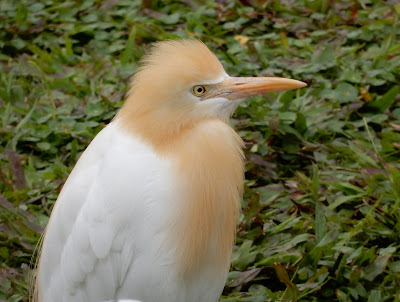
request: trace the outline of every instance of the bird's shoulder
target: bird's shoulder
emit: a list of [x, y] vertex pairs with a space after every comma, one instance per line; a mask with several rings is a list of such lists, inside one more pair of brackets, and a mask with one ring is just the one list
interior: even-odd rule
[[[138, 138], [123, 132], [117, 123], [111, 123], [98, 134], [81, 156], [66, 182], [57, 200], [52, 213], [49, 224], [59, 224], [58, 235], [61, 241], [67, 240], [75, 223], [78, 223], [80, 215], [87, 215], [86, 220], [100, 221], [102, 226], [119, 226], [123, 217], [123, 209], [137, 210], [137, 207], [143, 206], [152, 191], [147, 188], [156, 180], [163, 179], [160, 175], [170, 170], [170, 162], [166, 159], [159, 156], [147, 145]], [[117, 220], [114, 224], [109, 220], [115, 216]], [[103, 219], [109, 219], [105, 224]], [[164, 185], [158, 183], [158, 187]]]

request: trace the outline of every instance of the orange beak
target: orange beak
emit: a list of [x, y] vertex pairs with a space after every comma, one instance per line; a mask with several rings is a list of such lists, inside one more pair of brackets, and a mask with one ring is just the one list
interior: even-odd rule
[[207, 98], [219, 97], [223, 97], [229, 100], [233, 100], [245, 98], [249, 96], [274, 92], [296, 89], [301, 88], [307, 86], [307, 84], [303, 82], [295, 80], [285, 78], [273, 77], [229, 77], [216, 87]]

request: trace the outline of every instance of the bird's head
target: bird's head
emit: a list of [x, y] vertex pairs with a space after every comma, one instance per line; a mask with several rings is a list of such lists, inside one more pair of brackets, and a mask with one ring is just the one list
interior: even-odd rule
[[151, 50], [142, 60], [142, 65], [133, 78], [132, 85], [125, 105], [119, 115], [125, 116], [134, 121], [146, 119], [150, 120], [154, 123], [160, 122], [165, 127], [172, 124], [184, 127], [186, 125], [205, 118], [218, 118], [227, 121], [239, 104], [248, 96], [299, 88], [306, 86], [303, 82], [284, 78], [270, 77], [230, 77], [226, 72], [216, 56], [201, 42], [197, 40], [173, 40], [156, 43]]

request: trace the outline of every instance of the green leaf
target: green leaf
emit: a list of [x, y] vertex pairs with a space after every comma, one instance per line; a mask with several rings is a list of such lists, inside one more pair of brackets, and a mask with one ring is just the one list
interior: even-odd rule
[[129, 35], [129, 37], [124, 50], [121, 55], [121, 63], [124, 64], [125, 64], [132, 61], [134, 58], [135, 50], [134, 52], [136, 33], [136, 28], [137, 27], [133, 26]]
[[381, 295], [382, 297], [380, 290], [372, 290], [369, 296], [368, 301], [369, 302], [378, 302], [383, 301]]
[[353, 101], [357, 98], [358, 94], [358, 90], [353, 86], [347, 83], [340, 83], [334, 91], [334, 95], [335, 99], [339, 100], [340, 102], [345, 103], [352, 101]]
[[400, 3], [398, 3], [394, 5], [395, 10], [397, 14], [400, 14]]
[[181, 15], [180, 11], [169, 15], [165, 15], [163, 16], [158, 20], [160, 20], [164, 23], [169, 25], [171, 24], [175, 24], [179, 22]]
[[51, 144], [47, 142], [39, 142], [38, 144], [37, 142], [37, 147], [41, 150], [43, 151], [47, 151], [51, 149]]
[[352, 200], [357, 201], [361, 196], [362, 198], [363, 194], [355, 194], [357, 195], [353, 195], [339, 196], [333, 203], [329, 204], [328, 208], [332, 210], [347, 202]]
[[364, 269], [365, 275], [365, 277], [367, 280], [372, 282], [377, 276], [383, 273], [388, 263], [388, 262], [392, 255], [390, 254], [384, 254], [386, 255], [377, 256], [373, 263], [369, 265]]
[[326, 66], [331, 66], [335, 65], [335, 48], [330, 45], [326, 45], [322, 51], [318, 51], [314, 54], [312, 58], [312, 62]]
[[233, 257], [232, 262], [235, 267], [241, 269], [243, 269], [253, 262], [257, 253], [253, 251], [252, 246], [253, 242], [249, 240], [246, 240], [240, 247], [236, 252], [235, 250]]
[[379, 110], [379, 112], [382, 112], [389, 108], [395, 101], [400, 92], [400, 86], [394, 86], [382, 96], [379, 98], [367, 104], [367, 107]]
[[11, 43], [15, 48], [20, 49], [24, 48], [26, 45], [26, 44], [22, 39], [16, 38], [17, 39], [13, 39], [11, 42]]
[[286, 121], [293, 122], [295, 121], [297, 116], [296, 113], [292, 112], [281, 112], [280, 111], [279, 116], [282, 121]]
[[394, 261], [396, 262], [392, 262], [390, 265], [390, 267], [394, 272], [399, 273], [400, 273], [400, 261]]
[[104, 104], [101, 102], [98, 102], [94, 103], [89, 103], [89, 104], [85, 106], [85, 113], [87, 116], [89, 118], [102, 115], [104, 112], [106, 108]]
[[73, 55], [72, 42], [68, 35], [65, 35], [65, 45], [66, 55], [69, 56]]

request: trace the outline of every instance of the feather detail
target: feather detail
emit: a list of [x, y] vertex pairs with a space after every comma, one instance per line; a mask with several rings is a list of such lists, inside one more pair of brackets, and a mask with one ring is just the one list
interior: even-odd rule
[[175, 142], [173, 150], [169, 150], [169, 154], [178, 162], [177, 176], [181, 181], [184, 196], [172, 228], [177, 241], [179, 263], [185, 273], [197, 271], [201, 265], [207, 265], [207, 253], [212, 246], [211, 257], [217, 257], [220, 271], [229, 267], [242, 194], [243, 182], [243, 165], [242, 140], [229, 126], [219, 120], [212, 120], [201, 123], [188, 133], [182, 137], [179, 143]]

